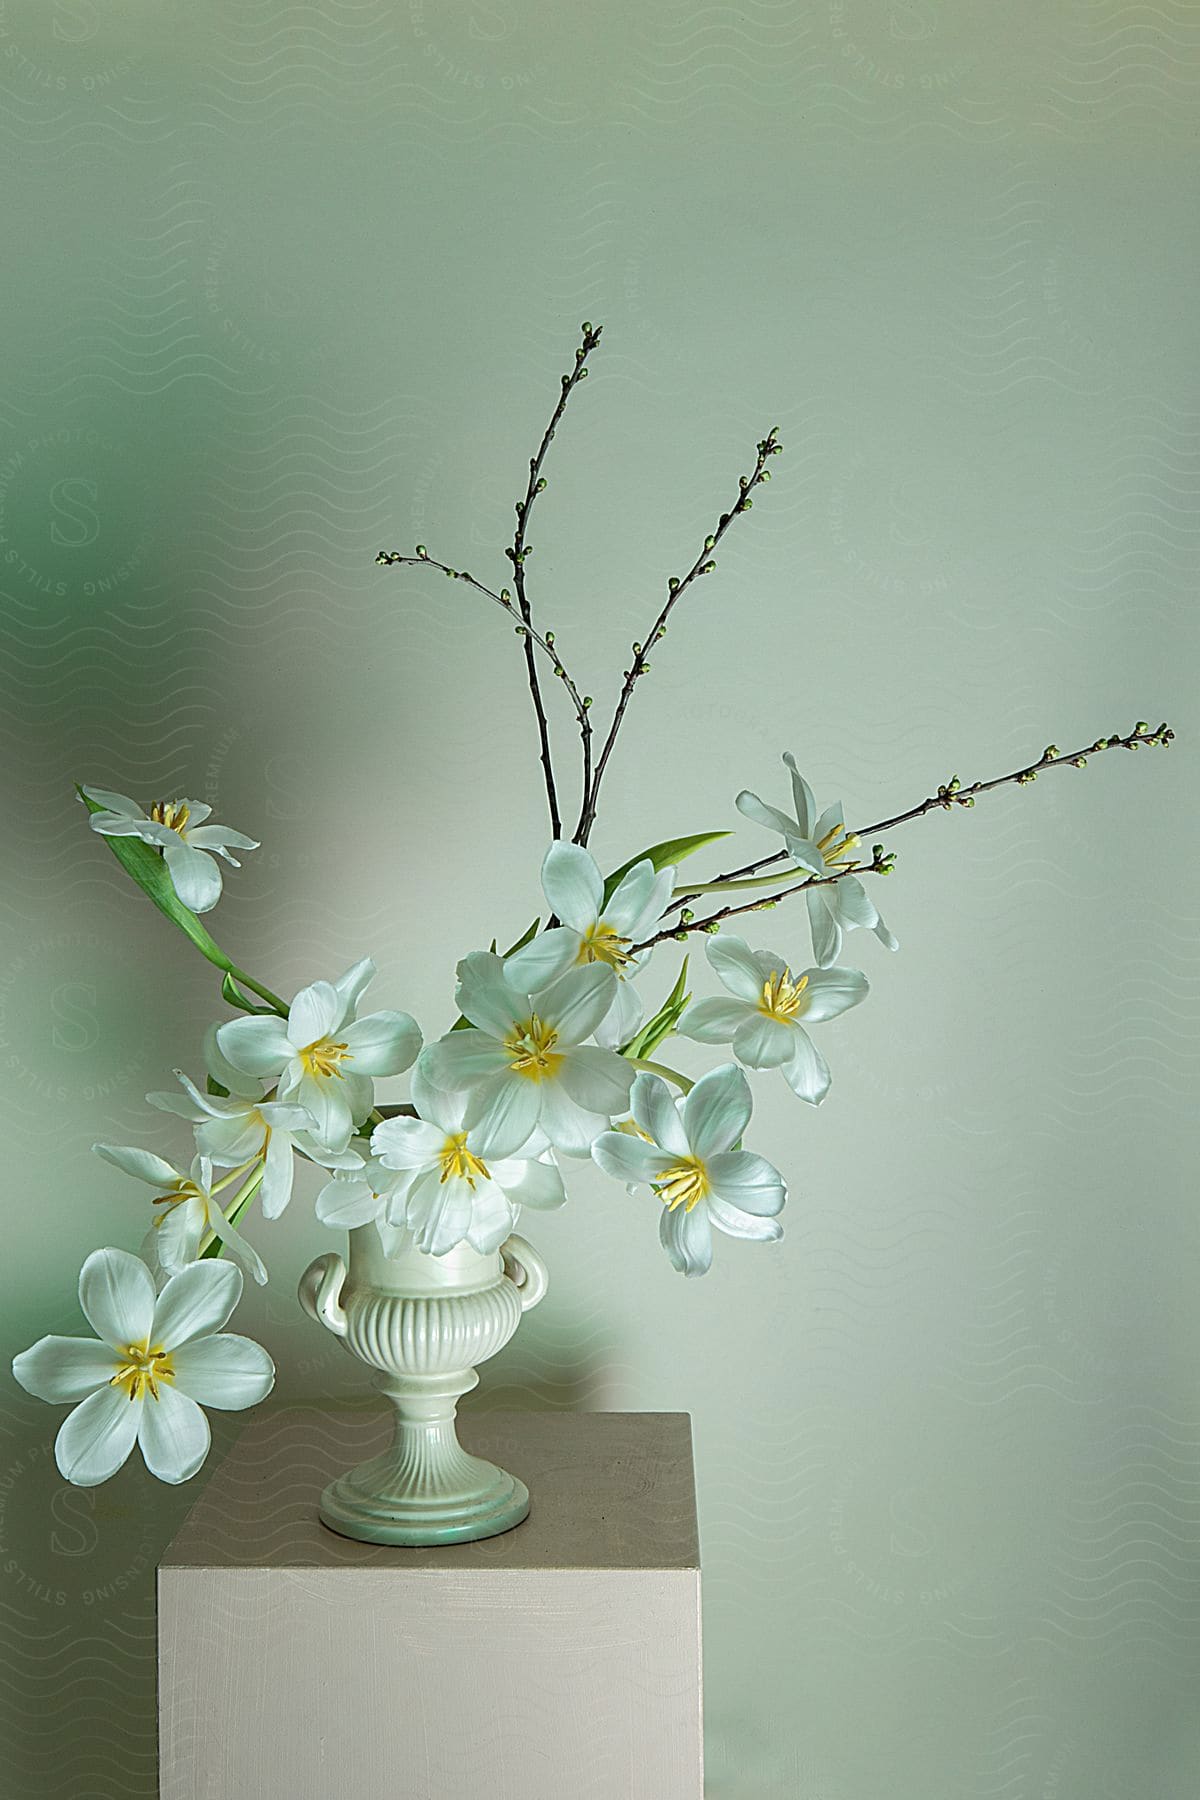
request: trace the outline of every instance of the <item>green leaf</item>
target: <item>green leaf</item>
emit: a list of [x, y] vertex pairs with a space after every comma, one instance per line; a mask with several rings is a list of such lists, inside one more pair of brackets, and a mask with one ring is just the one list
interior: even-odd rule
[[[205, 958], [223, 972], [222, 992], [230, 1003], [250, 1011], [260, 1010], [241, 999], [235, 999], [227, 985], [231, 977], [244, 986], [249, 987], [268, 1002], [268, 1010], [286, 1018], [288, 1010], [285, 1002], [257, 982], [229, 958], [212, 937], [195, 913], [185, 906], [177, 895], [163, 856], [156, 848], [134, 837], [103, 837], [104, 841], [125, 870], [165, 916], [185, 934]], [[90, 815], [105, 810], [100, 804], [91, 800], [77, 783], [76, 790]]]
[[712, 831], [664, 841], [640, 852], [607, 877], [603, 892], [603, 903], [606, 905], [621, 880], [638, 863], [649, 858], [657, 872], [672, 863], [677, 863], [701, 848], [731, 835], [729, 831]]
[[232, 1006], [250, 1014], [261, 1015], [272, 1015], [275, 1009], [267, 1005], [260, 1006], [251, 1001], [239, 987], [227, 970], [222, 979], [221, 990], [223, 998]]
[[[131, 837], [105, 837], [104, 841], [126, 871], [166, 917], [181, 929], [208, 960], [229, 975], [236, 967], [215, 942], [198, 917], [179, 900], [163, 857], [155, 848], [139, 839]], [[77, 783], [77, 790], [90, 815], [105, 810], [100, 804], [92, 801]]]
[[685, 955], [678, 978], [669, 996], [660, 1009], [621, 1050], [621, 1054], [631, 1059], [647, 1059], [660, 1043], [674, 1031], [683, 1012], [690, 1001], [691, 995], [686, 990], [688, 959]]

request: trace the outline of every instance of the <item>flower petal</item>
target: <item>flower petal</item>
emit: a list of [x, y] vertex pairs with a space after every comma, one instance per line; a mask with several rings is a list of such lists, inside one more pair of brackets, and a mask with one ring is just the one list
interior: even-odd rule
[[342, 1004], [341, 1018], [337, 1021], [339, 1025], [354, 1016], [363, 992], [378, 970], [372, 957], [363, 957], [333, 983], [340, 997]]
[[638, 1030], [644, 1011], [641, 999], [630, 978], [618, 978], [613, 1005], [595, 1031], [595, 1039], [603, 1048], [615, 1051], [631, 1040]]
[[543, 891], [555, 914], [568, 926], [579, 932], [585, 932], [599, 917], [603, 894], [603, 879], [595, 860], [585, 848], [558, 839], [548, 848], [541, 870]]
[[643, 1071], [637, 1075], [631, 1093], [631, 1109], [635, 1123], [675, 1160], [689, 1155], [689, 1144], [675, 1099], [666, 1082], [659, 1076]]
[[234, 1263], [214, 1258], [192, 1264], [168, 1280], [155, 1305], [151, 1330], [153, 1344], [169, 1352], [195, 1339], [221, 1330], [241, 1297], [243, 1285], [242, 1273]]
[[514, 1205], [533, 1207], [538, 1210], [554, 1210], [565, 1203], [566, 1193], [561, 1172], [553, 1161], [508, 1159], [488, 1163], [493, 1182]]
[[869, 984], [864, 974], [857, 970], [844, 967], [828, 967], [806, 971], [807, 981], [803, 997], [804, 1004], [800, 1015], [807, 1024], [820, 1022], [838, 1016], [861, 1002], [869, 993]]
[[113, 1248], [102, 1248], [89, 1255], [82, 1268], [79, 1283], [79, 1301], [86, 1318], [99, 1338], [119, 1349], [145, 1342], [151, 1328], [155, 1304], [154, 1280], [145, 1263], [127, 1252]]
[[186, 1200], [157, 1211], [150, 1232], [154, 1261], [163, 1275], [172, 1275], [197, 1259], [200, 1243], [208, 1224], [209, 1206], [203, 1197], [196, 1195]]
[[13, 1375], [22, 1387], [39, 1399], [52, 1403], [75, 1402], [110, 1382], [118, 1366], [113, 1347], [95, 1340], [50, 1335], [44, 1337], [12, 1360]]
[[788, 1061], [794, 1051], [795, 1026], [756, 1010], [743, 1021], [734, 1037], [732, 1045], [734, 1055], [747, 1066], [758, 1069], [776, 1067]]
[[229, 1220], [219, 1205], [214, 1202], [208, 1208], [208, 1224], [222, 1244], [227, 1255], [244, 1273], [248, 1273], [258, 1285], [265, 1285], [268, 1279], [267, 1269], [258, 1253]]
[[643, 858], [626, 873], [602, 909], [602, 919], [622, 936], [634, 937], [634, 927], [647, 909], [648, 902], [656, 884], [656, 873], [651, 859]]
[[564, 1052], [556, 1079], [568, 1096], [587, 1111], [607, 1117], [626, 1109], [635, 1072], [631, 1063], [611, 1050], [587, 1046], [575, 1046]]
[[831, 1085], [831, 1074], [825, 1058], [803, 1028], [797, 1028], [794, 1037], [793, 1055], [780, 1066], [785, 1079], [798, 1097], [814, 1105], [819, 1104], [826, 1096]]
[[709, 1214], [705, 1204], [698, 1204], [690, 1212], [681, 1206], [672, 1211], [664, 1205], [660, 1222], [660, 1239], [674, 1267], [686, 1276], [699, 1276], [707, 1272], [712, 1262], [712, 1238]]
[[792, 752], [784, 752], [783, 760], [790, 773], [796, 817], [800, 830], [800, 835], [806, 838], [814, 836], [813, 827], [816, 816], [816, 805], [812, 790], [803, 776], [799, 772]]
[[757, 1002], [773, 969], [781, 971], [787, 967], [786, 961], [772, 958], [770, 953], [753, 951], [743, 938], [723, 933], [706, 941], [705, 949], [708, 961], [728, 991], [744, 1001]]
[[578, 931], [566, 926], [560, 926], [540, 933], [504, 962], [506, 978], [513, 988], [530, 995], [543, 988], [578, 961], [581, 940]]
[[509, 1073], [507, 1069], [493, 1076], [479, 1087], [469, 1115], [472, 1134], [492, 1146], [492, 1154], [502, 1158], [516, 1153], [524, 1147], [539, 1122], [544, 1095], [554, 1091], [555, 1083], [534, 1083], [521, 1076]]
[[243, 1335], [222, 1333], [180, 1347], [172, 1359], [178, 1389], [197, 1403], [222, 1410], [241, 1410], [263, 1400], [274, 1386], [275, 1370], [271, 1357], [260, 1345]]
[[[213, 824], [202, 824], [197, 827], [188, 826], [185, 831], [186, 843], [198, 849], [220, 855], [231, 849], [252, 850], [261, 847], [259, 841], [229, 827]], [[235, 860], [231, 857], [226, 857], [230, 862]]]
[[173, 1189], [181, 1178], [180, 1172], [162, 1158], [151, 1152], [130, 1146], [117, 1146], [97, 1143], [92, 1146], [94, 1152], [124, 1172], [158, 1188], [162, 1192]]
[[879, 941], [888, 949], [892, 951], [898, 950], [899, 946], [898, 940], [885, 924], [882, 918], [877, 911], [876, 922], [872, 928]]
[[435, 1088], [455, 1094], [508, 1071], [509, 1061], [501, 1045], [494, 1036], [474, 1027], [458, 1031], [453, 1031], [425, 1047], [420, 1056], [420, 1067], [423, 1077]]
[[228, 1021], [218, 1028], [216, 1034], [216, 1048], [240, 1074], [261, 1077], [279, 1076], [293, 1056], [293, 1047], [289, 1039], [286, 1022], [277, 1017], [257, 1016]]
[[55, 1440], [55, 1459], [60, 1472], [66, 1480], [80, 1486], [94, 1486], [106, 1481], [124, 1465], [136, 1440], [143, 1406], [142, 1398], [131, 1399], [126, 1389], [105, 1385], [80, 1403], [64, 1420]]
[[290, 1202], [294, 1184], [294, 1152], [290, 1131], [273, 1129], [267, 1142], [263, 1178], [260, 1189], [260, 1204], [264, 1218], [271, 1219], [279, 1217]]
[[762, 1157], [748, 1151], [731, 1151], [710, 1156], [706, 1165], [712, 1194], [740, 1211], [762, 1217], [774, 1217], [782, 1208], [786, 1199], [786, 1186], [778, 1170]]
[[569, 970], [536, 996], [538, 1014], [555, 1027], [561, 1040], [567, 1043], [581, 1043], [591, 1036], [610, 1009], [615, 998], [616, 978], [612, 968], [600, 961]]
[[810, 924], [814, 957], [819, 967], [828, 967], [836, 962], [842, 943], [841, 929], [825, 897], [830, 887], [822, 887], [809, 890], [805, 895]]
[[137, 1437], [147, 1467], [152, 1475], [171, 1485], [178, 1485], [195, 1474], [206, 1458], [211, 1440], [208, 1420], [195, 1401], [168, 1382], [159, 1385], [158, 1398], [148, 1397], [142, 1408]]
[[411, 1066], [421, 1048], [422, 1036], [415, 1020], [405, 1012], [385, 1011], [369, 1015], [341, 1029], [341, 1036], [353, 1058], [355, 1073], [376, 1076], [394, 1076]]
[[163, 845], [164, 859], [176, 893], [182, 904], [197, 914], [213, 909], [222, 893], [222, 878], [220, 868], [211, 855], [200, 849], [194, 849], [172, 832], [175, 842]]
[[504, 959], [492, 951], [475, 951], [463, 958], [457, 966], [456, 1002], [464, 1016], [476, 1027], [491, 1036], [502, 1039], [508, 1035], [525, 1005], [525, 998], [508, 979]]
[[843, 929], [874, 926], [879, 919], [874, 904], [860, 880], [853, 876], [846, 876], [828, 887], [829, 903]]
[[399, 1117], [385, 1120], [374, 1129], [371, 1139], [371, 1151], [387, 1167], [393, 1169], [411, 1169], [421, 1167], [436, 1160], [448, 1133], [438, 1126], [423, 1119]]
[[88, 798], [107, 811], [130, 819], [145, 820], [147, 816], [143, 808], [130, 798], [117, 792], [96, 787], [82, 785], [82, 791]]
[[703, 1076], [689, 1092], [683, 1106], [683, 1122], [693, 1154], [705, 1161], [728, 1150], [743, 1133], [751, 1117], [752, 1103], [749, 1087], [744, 1074], [735, 1064], [724, 1064]]
[[714, 1194], [709, 1194], [707, 1204], [712, 1224], [728, 1236], [757, 1241], [777, 1241], [783, 1236], [783, 1227], [776, 1218], [756, 1217], [729, 1204]]
[[735, 1034], [746, 1020], [756, 1014], [757, 1010], [749, 1001], [731, 998], [711, 998], [692, 1003], [683, 1014], [676, 1028], [677, 1034], [700, 1043], [719, 1044], [732, 1043]]
[[465, 1241], [479, 1253], [485, 1255], [495, 1253], [512, 1231], [516, 1223], [517, 1209], [495, 1182], [476, 1185]]
[[742, 814], [757, 823], [786, 837], [797, 835], [797, 822], [749, 791], [744, 790], [736, 796], [735, 805]]
[[319, 1077], [306, 1072], [288, 1098], [294, 1098], [310, 1113], [314, 1122], [310, 1133], [318, 1143], [332, 1151], [340, 1151], [347, 1147], [354, 1128], [354, 1097], [350, 1081], [337, 1075]]
[[442, 1182], [431, 1172], [416, 1181], [409, 1190], [406, 1214], [406, 1223], [419, 1250], [434, 1256], [445, 1255], [463, 1241], [471, 1223], [475, 1193], [466, 1181], [457, 1177]]
[[322, 980], [313, 983], [298, 992], [291, 1004], [286, 1029], [287, 1040], [297, 1050], [302, 1050], [329, 1037], [341, 1023], [345, 1008], [344, 999], [332, 982]]
[[386, 1208], [386, 1197], [376, 1193], [368, 1181], [356, 1176], [335, 1177], [318, 1192], [315, 1203], [316, 1216], [320, 1223], [335, 1229], [353, 1229], [382, 1217]]
[[582, 1158], [587, 1157], [597, 1136], [608, 1127], [609, 1118], [581, 1107], [567, 1094], [561, 1082], [552, 1081], [542, 1084], [542, 1098], [538, 1124], [552, 1146], [565, 1155]]
[[610, 1130], [599, 1134], [592, 1145], [591, 1152], [593, 1159], [603, 1171], [621, 1182], [648, 1185], [662, 1178], [677, 1159], [655, 1145], [648, 1144], [641, 1138], [629, 1133]]

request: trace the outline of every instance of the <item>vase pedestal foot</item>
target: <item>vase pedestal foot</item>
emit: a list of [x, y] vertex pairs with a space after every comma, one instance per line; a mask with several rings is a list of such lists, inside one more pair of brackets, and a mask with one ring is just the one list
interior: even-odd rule
[[325, 1488], [318, 1509], [322, 1524], [340, 1535], [369, 1543], [409, 1547], [432, 1546], [475, 1541], [507, 1532], [526, 1519], [530, 1509], [529, 1491], [521, 1481], [492, 1464], [460, 1451], [462, 1479], [455, 1489], [432, 1494], [428, 1491], [405, 1494], [394, 1481], [397, 1460], [390, 1452], [336, 1479]]

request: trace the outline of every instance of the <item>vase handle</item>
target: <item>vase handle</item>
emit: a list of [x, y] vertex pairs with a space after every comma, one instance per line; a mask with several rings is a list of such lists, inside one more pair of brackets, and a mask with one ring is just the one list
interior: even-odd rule
[[344, 1339], [348, 1329], [347, 1317], [340, 1300], [341, 1289], [347, 1273], [346, 1266], [341, 1256], [333, 1251], [317, 1257], [309, 1266], [301, 1277], [298, 1286], [298, 1297], [305, 1311], [335, 1335]]
[[523, 1313], [537, 1305], [548, 1289], [549, 1272], [541, 1257], [525, 1239], [515, 1234], [509, 1236], [500, 1249], [504, 1274], [519, 1291]]

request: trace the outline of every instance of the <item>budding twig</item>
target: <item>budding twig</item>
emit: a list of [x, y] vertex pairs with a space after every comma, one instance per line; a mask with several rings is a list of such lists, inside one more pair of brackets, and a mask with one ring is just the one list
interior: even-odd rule
[[[561, 393], [536, 456], [530, 460], [530, 476], [524, 500], [516, 502], [517, 524], [513, 545], [504, 552], [513, 565], [513, 577], [521, 619], [527, 628], [531, 623], [531, 607], [526, 593], [524, 564], [533, 547], [526, 543], [527, 527], [536, 496], [547, 486], [541, 475], [542, 463], [573, 388], [587, 376], [586, 357], [599, 341], [602, 328], [585, 321], [582, 326], [582, 343], [576, 351], [574, 369], [561, 378]], [[524, 643], [528, 680], [535, 713], [553, 837], [561, 838], [562, 829], [549, 738], [549, 732], [532, 637], [527, 634]], [[591, 724], [585, 708], [578, 709], [581, 730], [583, 771], [582, 790], [585, 800], [591, 783]], [[542, 641], [553, 646], [553, 633]], [[561, 674], [561, 665], [556, 661], [556, 673]]]
[[759, 443], [753, 474], [739, 478], [739, 496], [729, 512], [722, 514], [716, 530], [706, 537], [703, 549], [683, 579], [672, 577], [668, 583], [668, 596], [645, 639], [632, 645], [632, 660], [627, 670], [607, 736], [596, 763], [594, 776], [585, 791], [573, 842], [585, 846], [595, 819], [600, 785], [636, 682], [649, 668], [648, 655], [654, 644], [664, 636], [670, 614], [692, 581], [698, 576], [710, 573], [717, 567], [710, 555], [736, 514], [751, 509], [751, 491], [763, 481], [771, 479], [766, 464], [771, 456], [782, 452], [783, 446], [778, 440], [776, 427], [772, 427], [766, 438]]
[[[376, 563], [387, 566], [400, 565], [421, 565], [438, 569], [448, 576], [465, 582], [515, 618], [520, 619], [519, 611], [507, 589], [496, 593], [468, 572], [458, 570], [430, 556], [423, 545], [417, 545], [415, 555], [406, 555], [397, 551], [380, 551], [375, 558]], [[543, 636], [529, 623], [522, 621], [515, 626], [517, 634], [532, 641], [552, 662], [555, 673], [562, 682], [574, 708], [582, 734], [589, 735], [591, 730], [588, 712], [591, 697], [581, 697], [575, 684], [563, 664], [554, 645], [552, 636]]]
[[[1042, 769], [1069, 764], [1082, 769], [1088, 757], [1114, 748], [1169, 747], [1176, 734], [1164, 721], [1153, 733], [1146, 721], [1139, 721], [1128, 734], [1103, 737], [1077, 751], [1062, 755], [1056, 745], [1048, 745], [1039, 760], [1000, 777], [963, 786], [956, 775], [939, 787], [937, 793], [898, 815], [854, 830], [851, 835], [860, 839], [886, 831], [938, 809], [949, 810], [956, 806], [973, 807], [977, 796], [1009, 783], [1028, 785]], [[849, 874], [891, 872], [881, 859], [882, 846], [876, 845], [872, 864], [848, 867], [829, 877], [808, 879], [760, 900], [695, 919], [686, 912], [691, 902], [707, 892], [736, 883], [766, 867], [791, 860], [786, 849], [753, 861], [673, 898], [667, 913], [680, 912], [680, 924], [633, 948], [638, 951], [669, 937], [682, 937], [691, 932], [707, 929], [729, 915], [769, 906], [808, 887], [838, 880]], [[780, 870], [781, 881], [791, 871]]]

